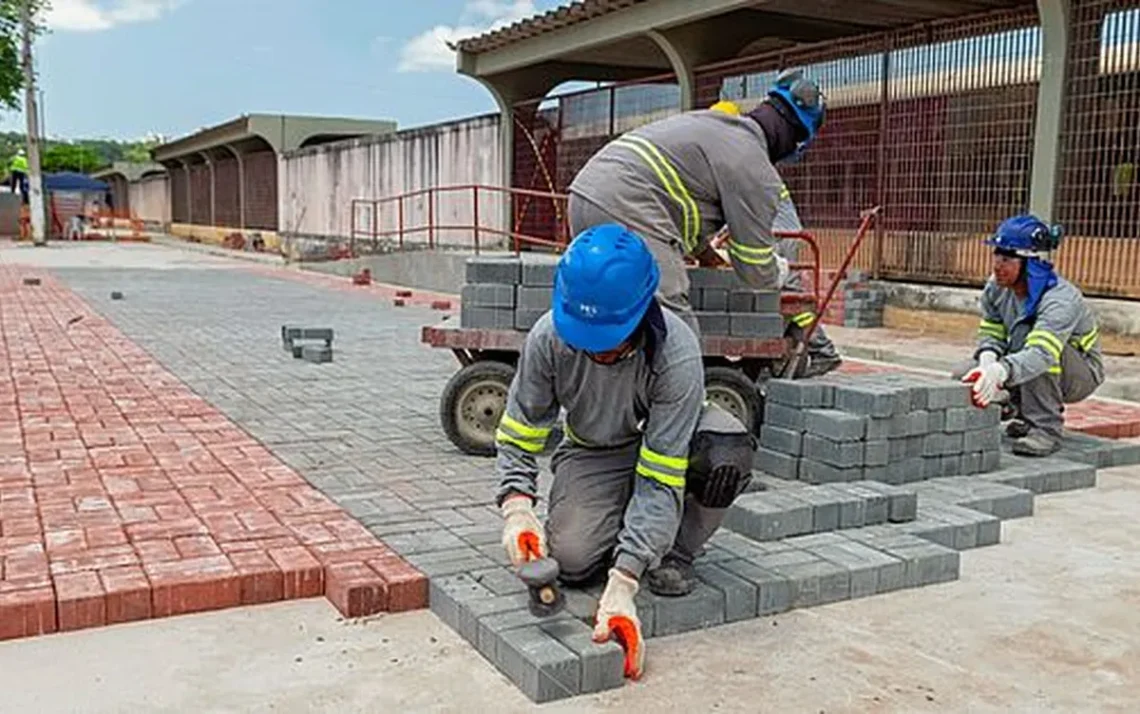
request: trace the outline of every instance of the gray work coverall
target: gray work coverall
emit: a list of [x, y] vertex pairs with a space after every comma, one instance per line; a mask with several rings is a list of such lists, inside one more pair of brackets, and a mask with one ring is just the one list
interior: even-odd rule
[[999, 287], [992, 275], [983, 290], [980, 301], [982, 316], [979, 328], [979, 341], [971, 362], [956, 369], [954, 374], [958, 379], [975, 366], [980, 353], [987, 350], [996, 353], [1007, 368], [1010, 375], [1005, 386], [1018, 409], [1020, 418], [1032, 429], [1039, 429], [1055, 439], [1062, 438], [1064, 404], [1082, 401], [1093, 393], [1105, 379], [1097, 322], [1079, 289], [1063, 278], [1041, 296], [1035, 319], [1021, 319], [1024, 302], [1012, 289]]
[[578, 173], [568, 189], [570, 230], [573, 236], [594, 225], [613, 221], [643, 236], [661, 271], [659, 301], [682, 317], [695, 333], [700, 334], [689, 300], [690, 284], [683, 257], [697, 255], [707, 247], [709, 241], [726, 223], [732, 236], [725, 246], [735, 272], [745, 283], [757, 289], [777, 290], [776, 242], [772, 232], [784, 183], [770, 160], [766, 135], [753, 119], [703, 109], [671, 116], [623, 134], [598, 151]]
[[559, 564], [565, 582], [586, 583], [604, 575], [611, 563], [639, 578], [648, 570], [656, 568], [669, 551], [689, 561], [720, 525], [727, 510], [702, 507], [685, 491], [691, 441], [695, 433], [708, 427], [724, 433], [726, 419], [740, 434], [747, 430], [725, 411], [704, 402], [704, 367], [696, 335], [672, 311], [662, 308], [663, 324], [628, 358], [614, 365], [599, 365], [559, 340], [549, 311], [530, 330], [511, 385], [497, 437], [498, 502], [514, 491], [536, 498], [537, 456], [563, 408], [566, 435], [552, 457], [553, 479], [546, 528], [550, 554]]

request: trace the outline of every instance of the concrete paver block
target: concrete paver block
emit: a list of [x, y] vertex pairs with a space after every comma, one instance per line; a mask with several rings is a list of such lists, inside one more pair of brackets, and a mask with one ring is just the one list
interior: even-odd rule
[[429, 578], [429, 607], [433, 613], [453, 629], [459, 632], [460, 611], [463, 602], [470, 599], [486, 599], [494, 596], [492, 592], [478, 583], [467, 572], [454, 575]]
[[773, 568], [776, 573], [786, 578], [790, 584], [792, 608], [812, 607], [842, 601], [850, 598], [850, 572], [844, 567], [815, 556], [815, 560], [805, 563], [777, 566]]
[[802, 500], [784, 497], [777, 493], [762, 492], [741, 495], [729, 508], [725, 515], [723, 526], [756, 541], [772, 541], [791, 536], [812, 532], [814, 520], [813, 506]]
[[800, 468], [801, 462], [796, 456], [775, 451], [762, 446], [755, 451], [753, 462], [754, 468], [777, 477], [789, 480], [795, 480], [800, 477]]
[[839, 468], [848, 468], [862, 466], [864, 462], [864, 442], [838, 442], [817, 436], [809, 431], [804, 435], [803, 444], [803, 454], [805, 458], [815, 460]]
[[888, 440], [865, 441], [863, 445], [864, 449], [863, 458], [863, 463], [868, 466], [887, 466], [890, 462], [889, 445]]
[[544, 312], [552, 308], [553, 294], [553, 287], [517, 286], [515, 296], [515, 307], [520, 310]]
[[725, 597], [723, 592], [704, 583], [698, 582], [691, 593], [682, 597], [655, 597], [653, 637], [668, 636], [719, 625], [725, 623]]
[[805, 410], [781, 404], [768, 400], [765, 404], [765, 410], [764, 423], [781, 428], [796, 431], [803, 431], [805, 427]]
[[698, 562], [694, 567], [695, 574], [702, 582], [721, 593], [724, 599], [724, 621], [728, 623], [755, 618], [758, 610], [758, 590], [756, 585], [720, 566], [712, 563]]
[[747, 560], [736, 560], [723, 563], [719, 567], [755, 586], [757, 594], [756, 616], [764, 617], [785, 612], [792, 608], [792, 599], [791, 584], [787, 578], [753, 561]]
[[860, 441], [867, 435], [868, 417], [849, 413], [835, 409], [808, 409], [803, 411], [803, 416], [805, 431], [816, 436], [825, 438], [835, 442]]
[[823, 484], [840, 483], [863, 480], [864, 476], [864, 467], [858, 466], [843, 468], [805, 457], [800, 459], [799, 466], [799, 480], [816, 485]]
[[533, 287], [553, 287], [557, 266], [557, 260], [538, 260], [527, 257], [521, 263], [521, 285]]
[[499, 634], [498, 659], [496, 663], [502, 672], [529, 698], [538, 704], [578, 695], [580, 691], [581, 659], [550, 634], [537, 626], [508, 630]]
[[739, 337], [749, 337], [759, 339], [778, 339], [784, 335], [785, 327], [784, 318], [778, 313], [729, 313], [729, 334]]
[[333, 360], [332, 348], [324, 345], [303, 345], [301, 353], [302, 359], [308, 362], [318, 364], [332, 362]]
[[730, 331], [730, 322], [728, 313], [702, 312], [694, 312], [697, 322], [702, 333], [713, 335], [728, 335]]
[[785, 454], [799, 456], [801, 452], [803, 433], [765, 424], [761, 428], [760, 444], [769, 449]]
[[467, 283], [461, 289], [461, 304], [479, 308], [505, 308], [514, 309], [516, 305], [516, 286], [512, 284], [478, 283]]
[[963, 442], [961, 450], [967, 452], [974, 452], [995, 451], [999, 449], [1001, 444], [1001, 432], [999, 428], [995, 427], [988, 427], [980, 429], [972, 429], [963, 433]]
[[835, 388], [835, 408], [856, 414], [874, 417], [889, 417], [908, 412], [910, 408], [910, 395], [907, 391], [869, 385], [852, 384], [854, 385], [840, 385]]
[[700, 310], [706, 312], [728, 312], [729, 290], [724, 288], [702, 288], [699, 290], [700, 306]]
[[971, 406], [972, 407], [954, 407], [946, 409], [945, 423], [943, 428], [947, 432], [964, 432], [977, 424], [982, 413], [981, 411]]
[[515, 310], [511, 308], [491, 308], [471, 306], [464, 304], [460, 308], [461, 327], [509, 330], [515, 328]]
[[821, 380], [803, 380], [771, 379], [766, 384], [766, 398], [767, 402], [803, 409], [831, 408], [835, 386]]
[[551, 636], [567, 649], [576, 654], [580, 661], [579, 690], [581, 694], [593, 693], [622, 687], [624, 683], [624, 653], [620, 645], [615, 641], [596, 643], [592, 641], [592, 627], [578, 621], [566, 619], [543, 623], [540, 627], [542, 631]]
[[929, 410], [936, 410], [971, 406], [969, 394], [971, 387], [955, 381], [948, 380], [943, 383], [932, 383], [928, 388], [927, 397]]
[[467, 258], [465, 266], [465, 279], [467, 284], [490, 283], [517, 285], [521, 280], [521, 261], [516, 257], [474, 256]]
[[709, 268], [701, 267], [699, 268], [688, 268], [687, 270], [691, 286], [698, 289], [711, 288], [716, 288], [729, 290], [738, 286], [739, 282], [733, 270], [727, 269]]

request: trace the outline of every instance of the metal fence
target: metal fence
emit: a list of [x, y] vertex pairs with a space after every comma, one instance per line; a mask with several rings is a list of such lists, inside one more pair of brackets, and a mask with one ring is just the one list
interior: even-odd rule
[[[989, 259], [980, 239], [1004, 218], [1028, 207], [1041, 52], [1041, 33], [1035, 7], [1029, 6], [786, 51], [779, 51], [699, 68], [695, 75], [698, 105], [706, 107], [722, 97], [749, 106], [760, 99], [780, 69], [801, 65], [822, 81], [829, 105], [828, 124], [801, 163], [780, 167], [806, 226], [820, 238], [826, 264], [836, 266], [855, 232], [858, 210], [877, 203], [885, 208], [876, 233], [856, 258], [856, 265], [889, 279], [979, 286], [988, 273]], [[1135, 167], [1140, 160], [1140, 0], [1075, 0], [1058, 197], [1059, 216], [1069, 236], [1059, 259], [1061, 269], [1091, 294], [1140, 296], [1140, 194]], [[561, 193], [593, 152], [622, 132], [677, 111], [677, 87], [671, 76], [629, 85], [616, 85], [516, 107], [515, 185]], [[541, 225], [554, 225], [552, 214], [532, 205], [526, 215], [529, 231], [541, 233]]]

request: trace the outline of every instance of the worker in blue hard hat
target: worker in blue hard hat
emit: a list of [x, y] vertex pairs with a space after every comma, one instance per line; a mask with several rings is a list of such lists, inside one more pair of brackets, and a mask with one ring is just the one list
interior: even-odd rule
[[1006, 403], [1007, 435], [1013, 439], [1013, 452], [1027, 456], [1046, 456], [1061, 448], [1064, 404], [1078, 402], [1090, 396], [1105, 379], [1097, 320], [1079, 289], [1056, 273], [1051, 254], [1059, 247], [1063, 233], [1059, 226], [1050, 226], [1033, 215], [1018, 215], [1005, 220], [985, 243], [993, 248], [993, 273], [982, 291], [978, 346], [969, 365], [956, 370], [955, 375], [972, 384], [975, 404], [983, 408], [991, 403]]
[[[634, 600], [644, 578], [654, 594], [680, 597], [694, 588], [693, 558], [719, 526], [733, 500], [749, 485], [754, 442], [747, 428], [726, 411], [705, 402], [702, 352], [695, 333], [656, 297], [661, 273], [644, 239], [617, 224], [598, 224], [575, 237], [557, 265], [552, 308], [531, 328], [522, 349], [497, 433], [498, 503], [504, 516], [503, 545], [515, 566], [535, 555], [526, 543], [538, 543], [538, 556], [556, 559], [564, 584], [585, 585], [605, 581], [595, 621], [595, 640], [618, 637], [627, 651], [627, 676], [638, 677], [644, 662], [644, 645]], [[538, 465], [536, 461], [562, 409], [565, 437], [552, 456], [553, 477], [545, 526], [536, 513]]]
[[662, 271], [657, 299], [678, 313], [699, 335], [699, 326], [691, 305], [689, 279], [683, 259], [707, 252], [712, 237], [726, 227], [730, 235], [725, 254], [739, 277], [752, 288], [778, 290], [788, 277], [788, 262], [777, 253], [773, 229], [785, 184], [773, 165], [802, 152], [814, 140], [824, 122], [825, 102], [817, 84], [798, 71], [783, 73], [759, 105], [744, 114], [728, 102], [711, 109], [681, 113], [645, 125], [621, 135], [597, 152], [580, 170], [569, 187], [569, 218], [572, 235], [598, 224], [618, 223], [643, 236]]

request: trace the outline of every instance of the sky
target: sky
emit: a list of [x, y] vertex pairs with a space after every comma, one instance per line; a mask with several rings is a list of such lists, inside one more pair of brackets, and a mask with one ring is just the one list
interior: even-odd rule
[[[51, 0], [52, 8], [46, 20], [51, 32], [35, 44], [47, 135], [53, 138], [110, 138], [132, 140], [156, 134], [172, 139], [247, 113], [263, 112], [396, 120], [401, 129], [498, 110], [490, 94], [479, 83], [455, 72], [455, 58], [444, 42], [473, 35], [558, 6], [558, 0]], [[0, 131], [24, 131], [26, 121], [21, 111], [0, 113]]]

